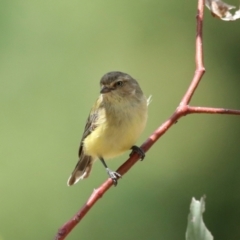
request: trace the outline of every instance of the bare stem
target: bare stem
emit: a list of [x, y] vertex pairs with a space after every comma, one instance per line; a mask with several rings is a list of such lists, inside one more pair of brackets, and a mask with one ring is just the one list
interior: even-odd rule
[[187, 112], [189, 114], [198, 113], [215, 114], [221, 114], [236, 115], [240, 115], [240, 110], [229, 109], [221, 108], [202, 107], [193, 106], [189, 106]]
[[202, 33], [203, 25], [204, 5], [204, 0], [199, 0], [198, 3], [198, 10], [196, 18], [197, 20], [197, 25], [196, 44], [196, 51], [195, 56], [196, 68], [194, 76], [187, 91], [183, 97], [181, 101], [180, 105], [185, 105], [189, 104], [190, 101], [202, 77], [205, 72], [205, 69], [203, 63], [203, 46]]

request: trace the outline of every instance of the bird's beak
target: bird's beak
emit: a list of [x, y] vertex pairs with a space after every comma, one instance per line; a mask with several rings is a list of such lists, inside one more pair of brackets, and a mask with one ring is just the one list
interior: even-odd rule
[[112, 89], [113, 91], [113, 89], [109, 87], [103, 86], [100, 92], [102, 94], [104, 94], [110, 92]]

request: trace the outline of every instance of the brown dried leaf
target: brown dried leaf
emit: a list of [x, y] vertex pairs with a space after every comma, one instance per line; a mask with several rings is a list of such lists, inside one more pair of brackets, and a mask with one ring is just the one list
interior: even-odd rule
[[205, 4], [208, 9], [210, 9], [211, 12], [213, 16], [221, 19], [225, 21], [234, 21], [240, 18], [240, 9], [233, 14], [230, 11], [228, 11], [237, 7], [233, 6], [221, 1], [222, 0], [205, 0]]

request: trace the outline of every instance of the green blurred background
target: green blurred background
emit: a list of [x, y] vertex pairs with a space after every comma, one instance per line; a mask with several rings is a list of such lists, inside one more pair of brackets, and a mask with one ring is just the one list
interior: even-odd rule
[[[4, 1], [0, 4], [0, 107], [1, 111], [0, 126], [1, 131], [0, 146], [0, 240], [22, 239], [27, 240], [53, 239], [59, 227], [71, 217], [82, 206], [94, 189], [106, 180], [107, 175], [99, 161], [95, 163], [91, 177], [70, 188], [65, 184], [76, 163], [78, 148], [84, 125], [90, 109], [99, 93], [99, 80], [106, 72], [116, 70], [127, 72], [138, 80], [146, 95], [153, 95], [153, 100], [149, 108], [149, 119], [148, 124], [138, 143], [140, 144], [164, 121], [170, 116], [177, 106], [192, 78], [195, 67], [194, 59], [195, 43], [195, 20], [197, 1], [162, 1], [152, 0], [126, 1], [75, 1], [45, 1]], [[120, 180], [117, 188], [110, 189], [69, 236], [68, 240], [87, 239], [154, 239], [184, 239], [190, 202], [193, 196], [198, 199], [205, 193], [207, 197], [207, 210], [204, 216], [205, 222], [216, 239], [240, 239], [240, 148], [239, 144], [240, 132], [239, 116], [202, 115], [189, 115], [182, 119], [175, 125], [150, 149], [144, 161], [137, 164]], [[193, 105], [233, 108], [240, 109], [240, 29], [240, 21], [232, 22], [224, 22], [211, 17], [210, 12], [206, 9], [204, 23], [204, 54], [206, 73], [192, 101]], [[128, 153], [109, 163], [110, 168], [115, 169], [123, 163], [127, 157]], [[237, 5], [237, 1], [228, 2]]]

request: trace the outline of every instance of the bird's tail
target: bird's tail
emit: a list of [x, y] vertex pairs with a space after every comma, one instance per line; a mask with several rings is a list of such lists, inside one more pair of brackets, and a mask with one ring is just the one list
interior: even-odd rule
[[87, 155], [80, 157], [80, 158], [74, 170], [69, 178], [67, 182], [67, 185], [70, 186], [77, 183], [78, 181], [88, 177], [90, 173], [92, 166], [93, 162], [93, 158], [90, 156], [86, 156]]

